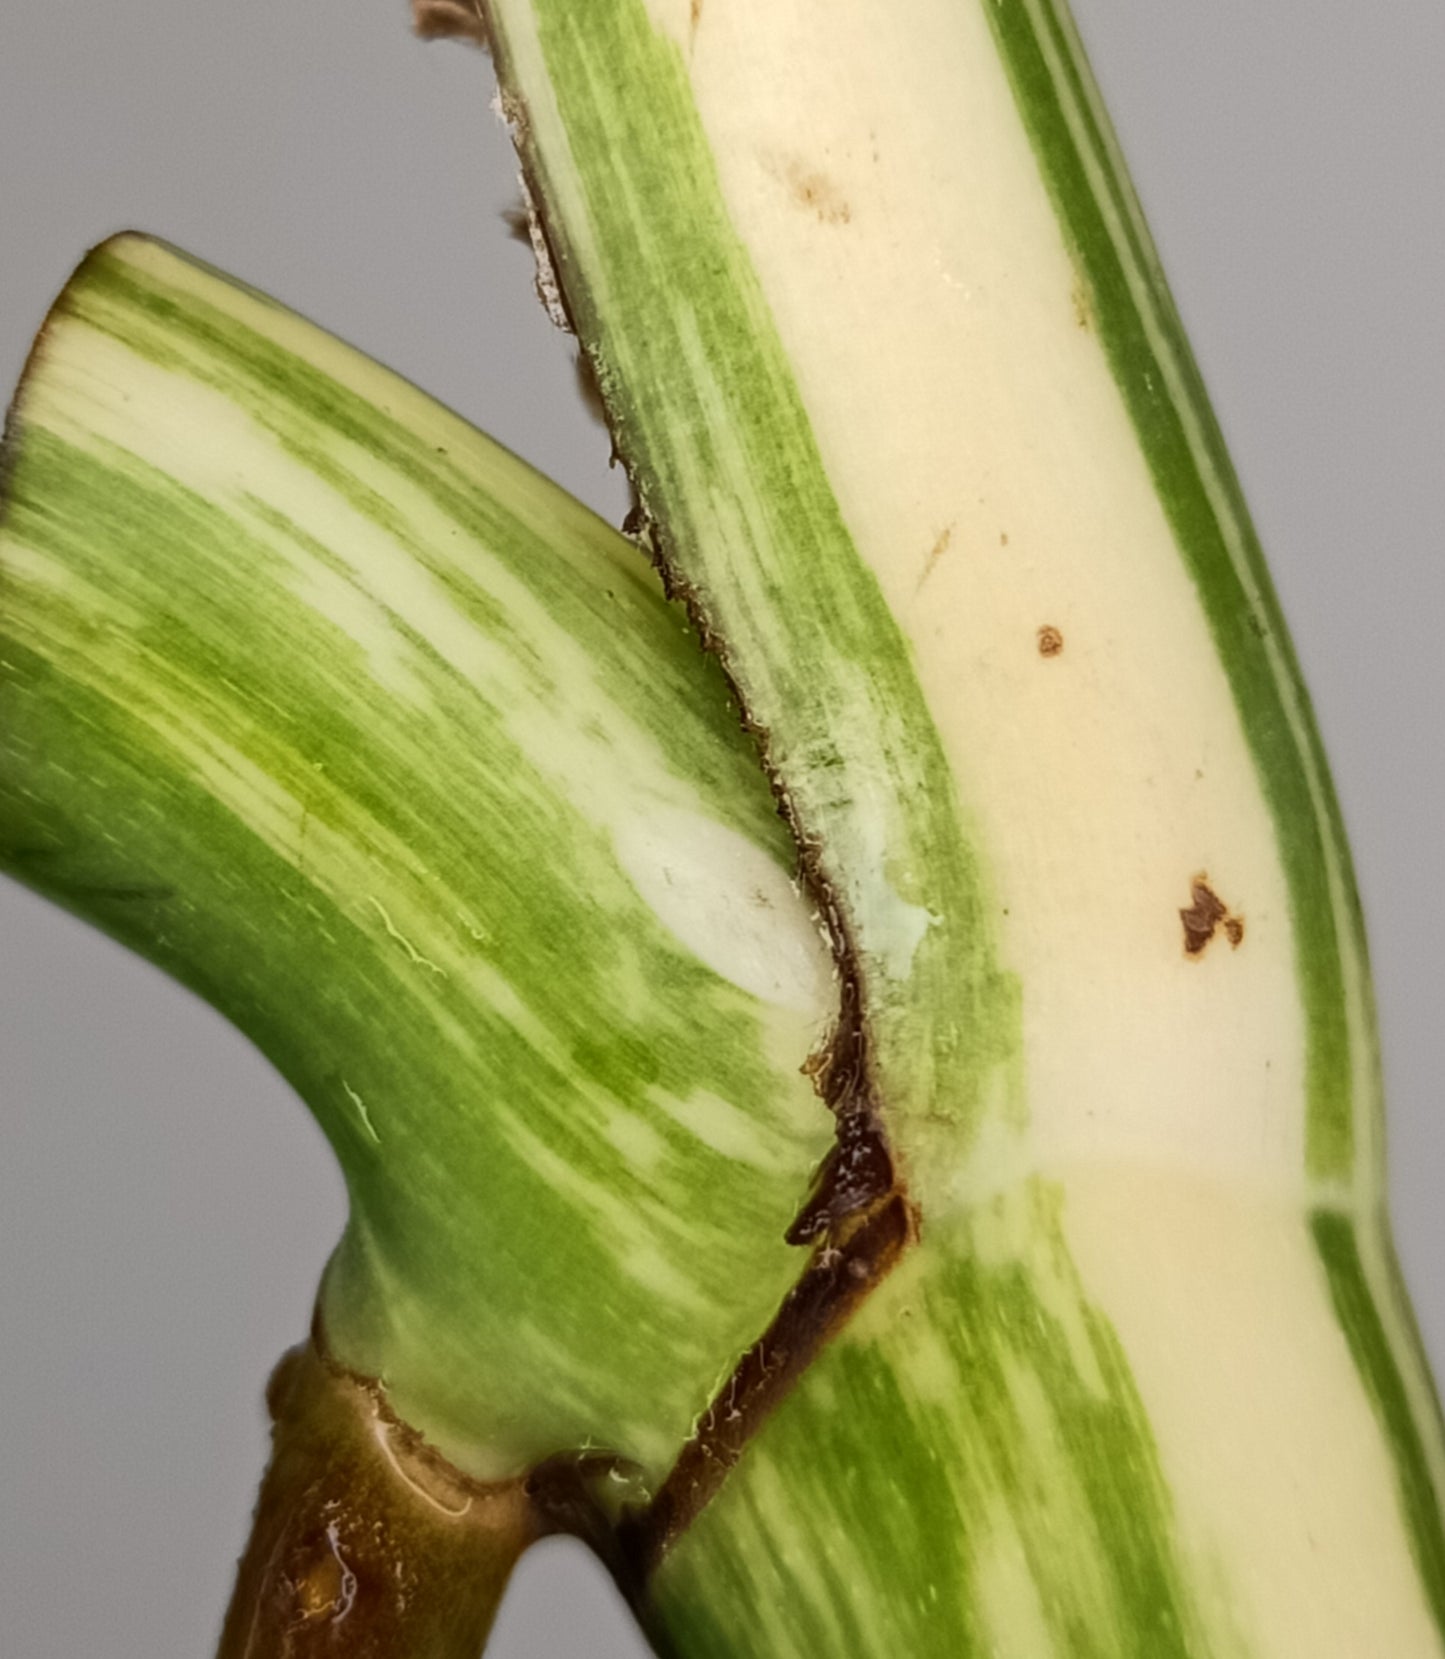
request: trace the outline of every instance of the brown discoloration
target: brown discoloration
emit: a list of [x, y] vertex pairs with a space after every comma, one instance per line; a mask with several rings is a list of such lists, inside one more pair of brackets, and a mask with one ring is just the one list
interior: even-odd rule
[[811, 1058], [806, 1068], [836, 1117], [837, 1142], [820, 1167], [807, 1200], [787, 1233], [788, 1242], [814, 1244], [812, 1259], [763, 1336], [747, 1352], [704, 1414], [652, 1503], [625, 1523], [620, 1535], [624, 1567], [623, 1587], [636, 1601], [671, 1547], [714, 1497], [756, 1433], [801, 1378], [823, 1347], [838, 1333], [917, 1237], [918, 1218], [897, 1177], [869, 1076], [866, 1033], [856, 976], [845, 968], [839, 1021], [828, 1043]]
[[765, 158], [765, 165], [768, 171], [782, 182], [790, 198], [796, 205], [812, 214], [823, 224], [840, 227], [851, 222], [853, 211], [851, 205], [837, 184], [822, 170], [812, 167], [797, 156], [781, 159]]
[[1037, 648], [1040, 655], [1046, 658], [1058, 657], [1064, 650], [1064, 639], [1060, 630], [1052, 624], [1041, 626], [1037, 631]]
[[999, 538], [999, 545], [1006, 548], [1009, 544], [1009, 537], [1007, 531], [1001, 531]]
[[810, 1264], [761, 1339], [747, 1353], [705, 1413], [650, 1507], [624, 1524], [621, 1535], [625, 1587], [636, 1599], [668, 1552], [713, 1497], [765, 1421], [803, 1375], [824, 1345], [834, 1336], [895, 1264], [915, 1234], [915, 1220], [903, 1195], [894, 1193], [857, 1221], [846, 1234], [818, 1247]]
[[795, 169], [790, 172], [789, 182], [793, 198], [802, 206], [812, 211], [821, 223], [832, 225], [844, 225], [852, 221], [852, 207], [826, 174]]
[[298, 1619], [303, 1623], [344, 1618], [354, 1603], [356, 1578], [334, 1539], [329, 1536], [319, 1543], [311, 1564], [303, 1567], [295, 1589]]
[[477, 8], [467, 0], [412, 0], [413, 26], [415, 33], [424, 40], [459, 39], [489, 51], [490, 40], [485, 21]]
[[854, 1109], [838, 1117], [835, 1143], [816, 1171], [807, 1199], [784, 1236], [789, 1244], [802, 1245], [839, 1235], [857, 1214], [872, 1208], [894, 1188], [894, 1171], [882, 1126], [870, 1112]]
[[920, 592], [938, 564], [951, 545], [955, 524], [951, 521], [936, 537], [927, 554], [915, 588], [915, 595]]
[[1179, 911], [1184, 933], [1184, 948], [1187, 958], [1198, 959], [1221, 928], [1231, 947], [1236, 950], [1243, 941], [1245, 928], [1244, 918], [1233, 914], [1211, 887], [1206, 874], [1202, 873], [1191, 879], [1191, 905]]
[[1094, 306], [1091, 292], [1086, 279], [1082, 274], [1076, 274], [1071, 291], [1071, 300], [1077, 327], [1086, 331], [1092, 328], [1094, 319]]
[[1184, 931], [1184, 945], [1186, 956], [1198, 957], [1214, 936], [1219, 923], [1227, 913], [1227, 909], [1208, 885], [1204, 876], [1194, 878], [1191, 888], [1191, 905], [1179, 912]]
[[431, 1659], [474, 1659], [490, 1625], [511, 1567], [524, 1547], [547, 1530], [545, 1517], [523, 1480], [479, 1483], [460, 1473], [390, 1412], [377, 1386], [337, 1369], [314, 1342], [285, 1356], [270, 1380], [267, 1399], [273, 1418], [273, 1449], [223, 1631], [218, 1659], [394, 1659], [400, 1654], [425, 1652]]
[[[718, 663], [745, 730], [753, 737], [779, 812], [798, 846], [799, 875], [829, 933], [840, 986], [840, 1010], [829, 1040], [807, 1067], [835, 1119], [838, 1145], [825, 1161], [790, 1235], [815, 1245], [809, 1265], [760, 1341], [745, 1355], [652, 1502], [600, 1542], [605, 1560], [611, 1547], [614, 1574], [636, 1605], [644, 1600], [647, 1575], [716, 1492], [753, 1434], [803, 1375], [813, 1356], [836, 1334], [916, 1238], [918, 1220], [896, 1174], [887, 1142], [884, 1112], [872, 1076], [857, 950], [847, 916], [838, 903], [824, 848], [803, 826], [786, 784], [772, 758], [771, 733], [747, 706], [725, 641], [717, 632], [698, 592], [682, 573], [669, 526], [651, 510], [649, 476], [619, 441], [620, 420], [604, 360], [598, 378], [617, 457], [626, 468], [635, 496], [625, 527], [659, 572], [667, 597], [683, 605], [701, 645]], [[572, 274], [560, 228], [550, 224], [525, 110], [504, 95], [504, 107], [521, 162], [523, 178], [564, 304]], [[803, 185], [799, 202], [827, 222], [848, 223], [852, 207], [821, 177], [794, 163], [794, 177]], [[493, 42], [503, 87], [513, 79], [500, 31]], [[787, 183], [787, 171], [764, 163]]]

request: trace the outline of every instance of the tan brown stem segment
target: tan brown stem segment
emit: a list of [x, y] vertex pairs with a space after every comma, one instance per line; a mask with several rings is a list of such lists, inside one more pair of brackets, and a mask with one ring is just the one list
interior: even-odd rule
[[478, 1659], [514, 1562], [546, 1527], [525, 1478], [488, 1485], [461, 1476], [387, 1410], [378, 1389], [331, 1366], [313, 1343], [285, 1355], [267, 1389], [273, 1424], [273, 1449], [220, 1642], [221, 1659]]

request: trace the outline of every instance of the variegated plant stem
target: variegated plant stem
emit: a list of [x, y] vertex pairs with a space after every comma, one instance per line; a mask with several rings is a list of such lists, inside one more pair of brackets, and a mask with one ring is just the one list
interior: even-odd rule
[[[503, 99], [523, 160], [544, 272], [591, 357], [654, 553], [735, 685], [828, 920], [845, 996], [827, 1087], [846, 1143], [807, 1223], [839, 1251], [885, 1202], [908, 1206], [902, 1261], [785, 1398], [757, 1411], [726, 1479], [686, 1452], [654, 1512], [643, 1617], [666, 1650], [691, 1656], [862, 1654], [1346, 1659], [1440, 1653], [1445, 1590], [1440, 1419], [1392, 1252], [1386, 1221], [1377, 1045], [1364, 938], [1342, 826], [1305, 692], [1245, 507], [1072, 24], [1061, 0], [482, 0]], [[746, 1365], [718, 1404], [748, 1404]]]
[[7, 426], [0, 511], [0, 866], [130, 944], [211, 1001], [253, 1039], [311, 1107], [346, 1172], [351, 1217], [319, 1299], [320, 1353], [292, 1361], [272, 1386], [278, 1446], [222, 1650], [227, 1654], [474, 1655], [514, 1555], [549, 1527], [586, 1528], [660, 1484], [716, 1384], [788, 1294], [801, 1257], [783, 1238], [832, 1132], [802, 1067], [835, 997], [818, 923], [793, 886], [794, 854], [725, 687], [637, 550], [558, 490], [410, 387], [278, 306], [155, 243], [129, 236], [95, 250], [61, 296], [36, 346]]

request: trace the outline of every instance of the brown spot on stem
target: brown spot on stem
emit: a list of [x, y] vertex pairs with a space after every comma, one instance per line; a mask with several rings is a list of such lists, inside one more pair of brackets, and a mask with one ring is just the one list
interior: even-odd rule
[[1044, 625], [1037, 630], [1037, 648], [1040, 655], [1047, 658], [1055, 657], [1061, 654], [1064, 648], [1064, 640], [1061, 631], [1054, 625]]
[[760, 1339], [746, 1352], [703, 1416], [651, 1504], [627, 1520], [619, 1532], [623, 1588], [639, 1605], [648, 1580], [674, 1544], [716, 1494], [760, 1428], [917, 1236], [917, 1216], [895, 1173], [869, 1076], [868, 1045], [856, 975], [845, 961], [839, 1019], [828, 1043], [810, 1059], [807, 1069], [836, 1117], [837, 1142], [821, 1165], [808, 1198], [788, 1232], [788, 1242], [814, 1244], [810, 1262]]
[[766, 168], [785, 185], [791, 199], [800, 207], [812, 213], [821, 223], [837, 226], [849, 224], [852, 217], [851, 205], [835, 182], [825, 172], [809, 166], [799, 158], [794, 157], [781, 161], [765, 159]]
[[1076, 275], [1071, 290], [1071, 299], [1077, 327], [1087, 331], [1093, 326], [1094, 308], [1091, 294], [1086, 281], [1082, 275]]
[[1186, 956], [1192, 959], [1199, 957], [1221, 927], [1231, 947], [1237, 949], [1244, 937], [1244, 918], [1232, 914], [1209, 884], [1207, 875], [1201, 873], [1191, 880], [1191, 905], [1178, 911], [1184, 930], [1184, 947]]
[[490, 41], [485, 22], [477, 7], [468, 0], [412, 0], [413, 26], [415, 33], [424, 40], [459, 39], [489, 51]]

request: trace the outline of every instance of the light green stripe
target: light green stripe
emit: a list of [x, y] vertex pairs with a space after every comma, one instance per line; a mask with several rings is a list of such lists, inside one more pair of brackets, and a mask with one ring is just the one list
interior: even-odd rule
[[[1409, 1541], [1437, 1629], [1445, 1639], [1445, 1528], [1421, 1429], [1412, 1410], [1400, 1363], [1372, 1293], [1360, 1257], [1356, 1224], [1348, 1216], [1322, 1208], [1311, 1215], [1310, 1226], [1338, 1320], [1386, 1440], [1394, 1468], [1401, 1509]], [[1424, 1370], [1423, 1355], [1415, 1332], [1409, 1330], [1404, 1362]], [[1438, 1413], [1426, 1432], [1438, 1439], [1440, 1428]], [[1400, 1305], [1408, 1307], [1403, 1295], [1397, 1296]]]
[[965, 1229], [946, 1239], [933, 1228], [918, 1254], [891, 1279], [762, 1432], [735, 1475], [660, 1571], [652, 1616], [664, 1642], [699, 1659], [766, 1651], [771, 1659], [809, 1659], [818, 1654], [906, 1654], [912, 1659], [983, 1659], [1015, 1652], [1066, 1659], [1241, 1659], [1228, 1609], [1198, 1605], [1197, 1572], [1181, 1555], [1169, 1496], [1148, 1422], [1115, 1335], [1084, 1297], [1057, 1224], [1054, 1195], [1036, 1182], [1027, 1191], [982, 1207]]
[[[565, 0], [540, 0], [532, 9], [549, 84], [521, 88], [558, 114], [562, 130], [527, 148], [568, 300], [611, 405], [618, 448], [627, 457], [672, 569], [721, 643], [751, 718], [762, 731], [767, 761], [838, 908], [837, 927], [860, 971], [875, 1079], [896, 1125], [911, 1115], [956, 1121], [967, 1141], [991, 1069], [1017, 1044], [1016, 999], [998, 975], [982, 870], [904, 638], [842, 521], [785, 354], [750, 260], [731, 227], [678, 47], [653, 29], [641, 0], [580, 7]], [[496, 35], [503, 83], [515, 86], [513, 31], [531, 26], [504, 8]]]
[[[814, 1036], [813, 1016], [761, 1001], [697, 956], [643, 896], [622, 850], [629, 828], [671, 812], [749, 852], [803, 937], [812, 925], [786, 886], [789, 848], [715, 666], [706, 662], [634, 549], [511, 458], [358, 358], [346, 359], [373, 402], [329, 377], [320, 334], [280, 347], [281, 314], [143, 243], [94, 255], [55, 321], [11, 435], [13, 468], [0, 539], [0, 865], [118, 936], [213, 1001], [270, 1057], [312, 1107], [346, 1169], [353, 1210], [324, 1298], [332, 1340], [347, 1362], [385, 1377], [405, 1417], [452, 1451], [510, 1466], [591, 1439], [665, 1470], [717, 1376], [768, 1320], [799, 1267], [782, 1238], [832, 1127], [798, 1068]], [[384, 411], [411, 399], [441, 439], [429, 451]]]

